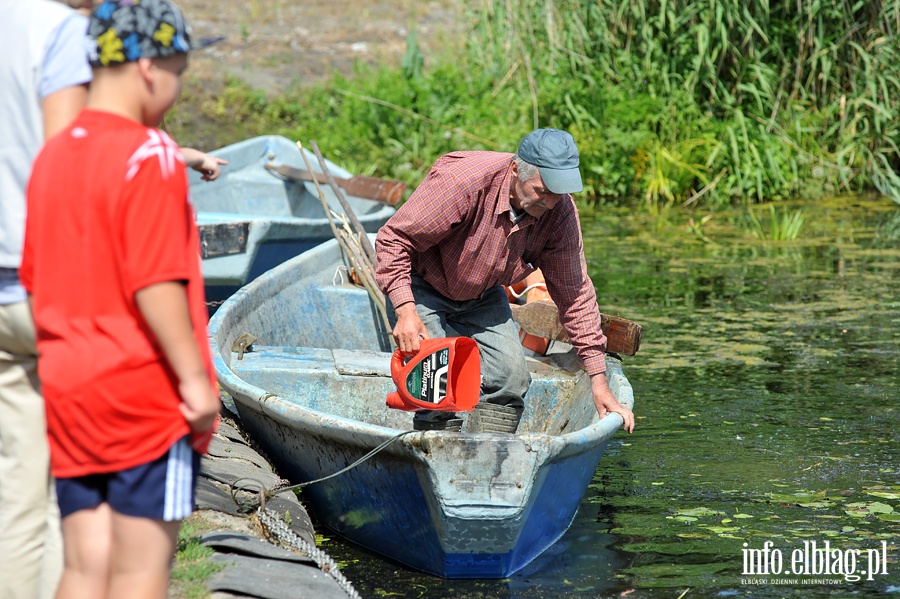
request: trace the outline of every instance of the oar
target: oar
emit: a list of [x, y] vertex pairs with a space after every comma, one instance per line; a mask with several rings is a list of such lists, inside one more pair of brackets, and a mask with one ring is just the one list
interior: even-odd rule
[[[382, 202], [390, 206], [394, 206], [401, 200], [407, 184], [401, 181], [361, 175], [355, 175], [348, 178], [335, 178], [335, 182], [351, 196]], [[276, 165], [268, 163], [263, 167], [276, 173], [285, 179], [297, 182], [311, 182], [315, 181], [321, 184], [327, 183], [327, 178], [323, 175], [306, 170], [296, 168], [286, 165]]]
[[[546, 299], [520, 305], [511, 304], [513, 318], [526, 333], [562, 342], [569, 343], [570, 339], [560, 322], [558, 308], [552, 300]], [[601, 313], [601, 329], [607, 337], [607, 352], [634, 356], [640, 347], [642, 332], [642, 326], [629, 320], [616, 316], [612, 316]]]

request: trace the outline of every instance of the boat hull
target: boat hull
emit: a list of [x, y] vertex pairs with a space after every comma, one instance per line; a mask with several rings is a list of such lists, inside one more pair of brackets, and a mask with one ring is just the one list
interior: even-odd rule
[[[209, 324], [217, 373], [222, 386], [233, 397], [244, 426], [261, 445], [283, 477], [295, 482], [319, 479], [342, 469], [394, 437], [395, 441], [348, 472], [304, 488], [303, 493], [321, 523], [350, 540], [411, 567], [446, 578], [504, 578], [525, 566], [561, 537], [568, 528], [609, 441], [623, 422], [617, 414], [598, 420], [590, 393], [590, 379], [581, 371], [570, 371], [557, 365], [530, 360], [533, 378], [519, 435], [431, 431], [397, 435], [412, 428], [412, 414], [388, 409], [383, 400], [393, 386], [389, 374], [387, 338], [364, 291], [344, 286], [333, 286], [320, 270], [339, 261], [337, 246], [330, 242], [284, 264], [244, 288], [225, 303]], [[610, 359], [609, 383], [622, 404], [633, 405], [632, 391], [617, 360]], [[244, 331], [258, 337], [258, 347], [239, 361], [230, 344]]]

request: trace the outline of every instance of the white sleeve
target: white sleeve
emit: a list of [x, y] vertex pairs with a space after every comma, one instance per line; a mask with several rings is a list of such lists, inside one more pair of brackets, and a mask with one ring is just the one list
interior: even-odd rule
[[92, 72], [88, 61], [87, 44], [87, 18], [73, 10], [72, 15], [64, 20], [49, 39], [43, 62], [39, 91], [40, 98], [43, 99], [55, 92], [65, 88], [90, 82], [92, 78]]

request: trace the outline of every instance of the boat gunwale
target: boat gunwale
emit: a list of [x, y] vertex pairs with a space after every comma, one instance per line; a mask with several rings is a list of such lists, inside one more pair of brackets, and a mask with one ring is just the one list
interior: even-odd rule
[[[227, 185], [230, 177], [242, 172], [255, 172], [265, 176], [260, 177], [259, 182], [277, 181], [285, 182], [284, 178], [280, 177], [273, 171], [265, 169], [262, 165], [270, 162], [266, 157], [267, 152], [278, 150], [290, 153], [298, 152], [298, 156], [284, 163], [297, 168], [306, 168], [300, 163], [299, 151], [294, 142], [285, 136], [268, 134], [254, 137], [211, 151], [210, 155], [217, 157], [225, 157], [230, 161], [216, 185]], [[202, 208], [196, 209], [195, 220], [204, 224], [214, 224], [218, 222], [232, 222], [235, 217], [239, 220], [268, 221], [281, 224], [289, 224], [302, 227], [328, 227], [330, 222], [327, 214], [316, 218], [288, 215], [280, 215], [252, 212], [234, 212], [218, 210], [207, 210]], [[378, 206], [377, 211], [357, 211], [357, 217], [364, 225], [385, 220], [397, 209], [376, 199], [347, 195], [348, 201]], [[330, 172], [336, 177], [351, 178], [353, 174], [326, 158], [326, 163]], [[188, 171], [189, 185], [199, 185], [198, 189], [208, 189], [208, 183], [203, 181], [200, 174], [194, 171]], [[247, 151], [257, 147], [262, 148], [257, 157], [242, 163], [237, 163], [233, 155], [240, 156]], [[318, 202], [319, 195], [314, 182], [303, 182], [306, 191], [312, 198], [311, 202]], [[317, 163], [313, 165], [313, 173], [323, 174], [320, 167]], [[330, 203], [336, 209], [340, 208], [336, 200]], [[205, 201], [196, 200], [195, 204], [205, 204]], [[209, 220], [219, 217], [221, 221]]]
[[[315, 422], [316, 426], [328, 423], [328, 433], [365, 448], [373, 442], [380, 443], [404, 431], [397, 429], [369, 423], [313, 409], [297, 404], [249, 383], [236, 374], [222, 354], [231, 354], [229, 339], [219, 339], [219, 331], [233, 311], [245, 303], [257, 308], [297, 279], [289, 276], [298, 263], [331, 263], [330, 257], [340, 258], [337, 240], [330, 240], [277, 266], [240, 289], [225, 301], [210, 321], [208, 330], [216, 375], [221, 385], [237, 402], [293, 428], [305, 421]], [[611, 413], [585, 427], [557, 435], [527, 432], [502, 435], [487, 433], [453, 433], [442, 431], [419, 431], [418, 436], [420, 440], [426, 435], [454, 435], [478, 441], [493, 441], [499, 436], [531, 444], [542, 444], [567, 455], [605, 443], [620, 429], [624, 421], [619, 414]], [[608, 355], [607, 363], [609, 383], [615, 394], [621, 385], [625, 386], [625, 397], [616, 396], [625, 407], [633, 408], [633, 390], [622, 370], [621, 362]], [[272, 281], [284, 282], [284, 285], [272, 285]], [[392, 444], [395, 449], [408, 444]], [[408, 438], [416, 438], [417, 434], [409, 434]], [[291, 418], [286, 414], [297, 414]]]

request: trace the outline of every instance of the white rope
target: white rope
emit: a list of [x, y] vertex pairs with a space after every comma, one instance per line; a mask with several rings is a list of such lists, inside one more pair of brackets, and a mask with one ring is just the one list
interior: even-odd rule
[[520, 298], [526, 294], [531, 290], [535, 288], [543, 288], [546, 290], [546, 283], [535, 283], [526, 287], [521, 293], [516, 293], [510, 286], [508, 289], [511, 295], [513, 295], [516, 299]]
[[344, 265], [338, 265], [334, 275], [332, 281], [333, 286], [337, 286], [346, 284], [344, 278], [344, 273], [345, 271], [349, 282], [349, 268]]

